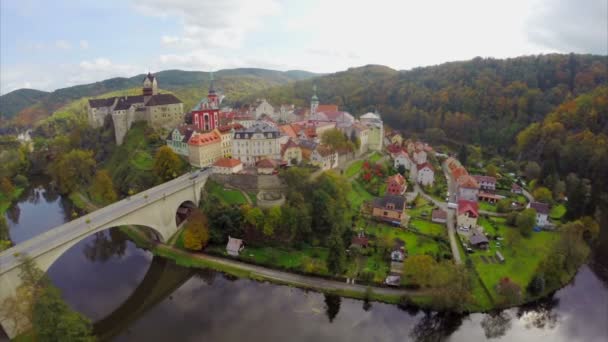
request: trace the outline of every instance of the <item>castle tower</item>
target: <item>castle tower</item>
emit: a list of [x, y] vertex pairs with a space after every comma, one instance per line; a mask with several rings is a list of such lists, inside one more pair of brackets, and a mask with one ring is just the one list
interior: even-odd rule
[[157, 81], [155, 77], [155, 76], [150, 73], [149, 72], [143, 81], [143, 89], [144, 103], [145, 103], [153, 96], [158, 94], [158, 90]]
[[316, 92], [316, 85], [313, 85], [313, 95], [311, 99], [311, 103], [310, 114], [311, 116], [315, 114], [317, 111], [317, 107], [318, 109], [319, 101]]

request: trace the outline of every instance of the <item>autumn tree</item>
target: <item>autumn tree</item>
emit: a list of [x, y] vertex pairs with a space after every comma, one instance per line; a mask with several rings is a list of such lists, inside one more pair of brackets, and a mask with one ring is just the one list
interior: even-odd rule
[[153, 169], [156, 175], [164, 182], [168, 181], [177, 177], [183, 172], [184, 168], [183, 162], [179, 156], [168, 146], [161, 146], [158, 150], [155, 156], [154, 164]]
[[274, 235], [276, 227], [280, 225], [281, 221], [281, 216], [282, 214], [280, 206], [275, 206], [270, 208], [265, 218], [263, 228], [263, 232], [265, 236], [270, 237]]
[[75, 149], [61, 156], [51, 164], [49, 171], [51, 176], [56, 183], [60, 192], [65, 194], [73, 191], [82, 186], [87, 186], [90, 182], [95, 170], [96, 164], [92, 151], [80, 150]]
[[529, 208], [524, 210], [517, 215], [516, 224], [521, 234], [525, 237], [530, 237], [535, 226], [536, 222], [536, 210], [532, 208]]
[[330, 146], [333, 150], [337, 150], [346, 149], [353, 150], [355, 143], [351, 142], [347, 136], [343, 132], [338, 129], [331, 129], [324, 132], [321, 137], [321, 143]]
[[486, 174], [489, 176], [493, 177], [497, 177], [498, 175], [498, 169], [494, 164], [490, 164], [486, 166]]
[[207, 244], [209, 240], [209, 234], [208, 223], [205, 215], [198, 210], [194, 209], [191, 214], [188, 218], [188, 221], [185, 226], [184, 237], [184, 247], [188, 249], [198, 251], [204, 248]]
[[109, 174], [106, 170], [99, 170], [95, 175], [90, 190], [91, 195], [95, 201], [103, 204], [107, 204], [115, 202], [119, 198], [114, 188], [113, 182]]
[[0, 191], [5, 197], [9, 199], [12, 198], [15, 188], [14, 186], [8, 177], [3, 177], [0, 181]]
[[502, 301], [506, 304], [516, 304], [521, 302], [522, 296], [521, 288], [518, 284], [514, 282], [508, 277], [505, 277], [500, 279], [500, 280], [496, 286], [496, 291], [501, 297]]
[[538, 163], [534, 162], [535, 161], [531, 161], [526, 164], [524, 172], [525, 176], [528, 181], [539, 178], [541, 174], [541, 168]]

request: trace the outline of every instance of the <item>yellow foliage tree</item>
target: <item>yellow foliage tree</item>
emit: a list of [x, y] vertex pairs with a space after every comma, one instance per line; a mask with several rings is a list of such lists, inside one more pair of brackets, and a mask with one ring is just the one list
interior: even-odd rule
[[203, 249], [207, 245], [209, 238], [209, 234], [207, 220], [205, 216], [199, 211], [195, 210], [188, 219], [188, 222], [185, 227], [184, 238], [184, 247], [188, 249], [198, 251]]

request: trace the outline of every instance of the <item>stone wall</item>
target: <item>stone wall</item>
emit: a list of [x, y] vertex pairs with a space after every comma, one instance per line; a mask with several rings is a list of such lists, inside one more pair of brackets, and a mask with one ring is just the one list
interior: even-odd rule
[[242, 174], [232, 174], [228, 175], [220, 174], [214, 174], [210, 176], [212, 180], [221, 184], [247, 191], [271, 190], [280, 191], [284, 190], [286, 187], [277, 175], [264, 175]]

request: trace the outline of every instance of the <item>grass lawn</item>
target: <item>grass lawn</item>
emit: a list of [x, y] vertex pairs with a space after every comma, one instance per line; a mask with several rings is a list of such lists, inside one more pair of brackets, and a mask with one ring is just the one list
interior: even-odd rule
[[446, 230], [445, 226], [440, 224], [425, 220], [413, 218], [409, 221], [410, 228], [413, 228], [419, 232], [422, 233], [435, 236], [446, 236]]
[[373, 254], [367, 258], [362, 272], [369, 272], [374, 273], [373, 282], [378, 283], [383, 283], [388, 275], [390, 270], [390, 266], [388, 260], [383, 259], [381, 255], [377, 254]]
[[363, 186], [357, 181], [353, 181], [351, 184], [351, 190], [348, 195], [348, 199], [353, 209], [358, 210], [364, 201], [371, 200], [374, 196], [367, 192]]
[[[421, 196], [418, 196], [415, 207], [407, 210], [407, 214], [411, 217], [420, 217], [429, 218], [429, 220], [431, 216], [431, 212], [434, 206]], [[425, 213], [427, 214], [422, 214]]]
[[565, 205], [561, 204], [560, 204], [552, 207], [552, 208], [549, 215], [551, 219], [558, 220], [559, 220], [564, 216], [566, 212], [566, 208]]
[[496, 212], [497, 210], [496, 205], [483, 201], [479, 201], [479, 208], [482, 210], [492, 212]]
[[[494, 298], [498, 298], [494, 288], [500, 279], [504, 277], [508, 277], [518, 284], [524, 289], [532, 278], [537, 267], [544, 256], [548, 253], [558, 237], [559, 233], [542, 231], [533, 233], [530, 238], [522, 238], [520, 243], [512, 248], [508, 246], [508, 241], [503, 240], [502, 247], [498, 248], [495, 241], [491, 241], [489, 250], [483, 252], [477, 251], [470, 256], [483, 282], [484, 282]], [[480, 256], [485, 256], [488, 261], [490, 256], [494, 256], [497, 250], [501, 252], [505, 259], [505, 263], [491, 262], [485, 263]]]
[[354, 176], [358, 174], [362, 167], [364, 161], [363, 160], [359, 160], [354, 162], [345, 170], [344, 175], [345, 177], [349, 178]]
[[248, 203], [246, 199], [242, 193], [238, 190], [233, 190], [225, 189], [219, 184], [210, 180], [208, 180], [207, 184], [209, 193], [217, 195], [223, 202], [230, 205], [235, 204], [239, 205]]
[[257, 205], [257, 194], [254, 192], [248, 192], [247, 194], [248, 196], [252, 202], [254, 206]]
[[[304, 262], [313, 262], [316, 266], [313, 273], [328, 275], [328, 273], [325, 262], [326, 261], [328, 252], [326, 248], [320, 248], [306, 247], [300, 250], [279, 248], [277, 247], [254, 247], [246, 246], [244, 250], [239, 254], [239, 259], [259, 264], [286, 269], [304, 271], [305, 266]], [[225, 246], [211, 246], [207, 249], [224, 254], [225, 254]]]
[[145, 171], [152, 170], [154, 162], [154, 160], [152, 156], [149, 152], [140, 150], [136, 150], [133, 154], [133, 158], [132, 158], [131, 162], [137, 169]]
[[370, 235], [373, 235], [377, 237], [387, 236], [393, 240], [398, 238], [406, 242], [406, 249], [409, 256], [413, 255], [430, 253], [431, 254], [435, 254], [440, 250], [437, 242], [430, 238], [422, 236], [416, 234], [401, 228], [392, 227], [381, 223], [371, 222], [365, 229], [365, 232]]
[[380, 159], [383, 157], [377, 152], [375, 152], [369, 157], [369, 161], [372, 163], [375, 163]]

